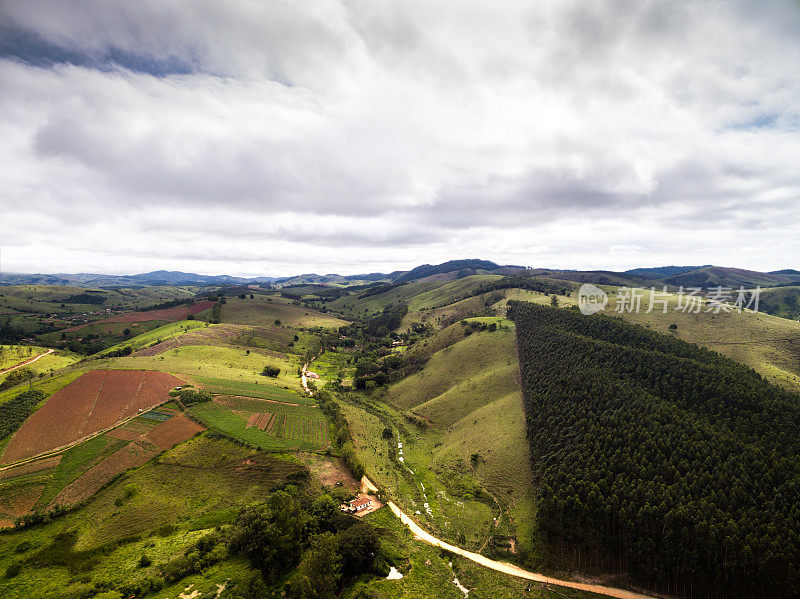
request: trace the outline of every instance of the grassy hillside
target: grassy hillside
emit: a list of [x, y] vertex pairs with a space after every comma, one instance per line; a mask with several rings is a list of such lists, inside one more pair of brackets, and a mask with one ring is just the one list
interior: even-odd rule
[[800, 275], [788, 274], [766, 273], [735, 268], [708, 266], [696, 270], [682, 273], [663, 279], [666, 284], [676, 286], [709, 288], [719, 286], [737, 288], [741, 286], [748, 287], [760, 286], [765, 287], [795, 283], [800, 280]]
[[[421, 372], [406, 378], [391, 387], [387, 396], [389, 402], [401, 409], [409, 409], [421, 415], [437, 426], [449, 426], [486, 402], [486, 398], [494, 394], [499, 398], [518, 389], [513, 379], [517, 365], [514, 355], [514, 337], [512, 331], [497, 331], [472, 334], [461, 341], [434, 354]], [[461, 327], [463, 338], [465, 328], [460, 325], [455, 325], [454, 331]]]
[[762, 290], [760, 298], [760, 310], [772, 315], [797, 321], [800, 320], [800, 286], [788, 286]]
[[54, 313], [76, 314], [101, 310], [121, 308], [138, 309], [179, 299], [191, 298], [205, 288], [193, 286], [180, 287], [164, 286], [123, 289], [92, 289], [88, 288], [40, 285], [0, 286], [0, 312], [8, 310], [45, 314]]
[[[167, 562], [184, 555], [185, 551], [217, 525], [232, 521], [239, 507], [258, 500], [283, 481], [305, 471], [294, 461], [264, 456], [254, 456], [252, 451], [229, 442], [200, 437], [190, 441], [164, 454], [160, 460], [143, 466], [103, 489], [89, 504], [46, 525], [0, 535], [0, 570], [5, 572], [12, 563], [20, 564], [17, 575], [0, 579], [0, 589], [4, 597], [69, 597], [90, 596], [105, 588], [134, 588], [137, 582], [160, 581], [159, 585], [135, 594], [139, 596], [177, 597], [189, 583], [202, 591], [215, 589], [229, 577], [239, 578], [250, 568], [245, 561], [225, 559], [204, 569], [203, 576], [191, 574], [176, 584], [174, 580], [165, 581], [161, 571]], [[148, 556], [150, 564], [142, 565], [142, 555]], [[253, 465], [242, 466], [248, 458]]]
[[337, 328], [348, 324], [348, 322], [340, 319], [333, 315], [320, 312], [312, 309], [294, 305], [288, 300], [275, 295], [266, 296], [257, 294], [254, 299], [227, 298], [226, 303], [222, 309], [222, 322], [258, 326], [264, 327], [274, 325], [277, 319], [283, 325], [306, 328], [315, 327]]
[[[747, 365], [776, 383], [795, 390], [800, 390], [800, 323], [762, 313], [744, 312], [707, 312], [705, 305], [699, 313], [677, 311], [678, 295], [672, 294], [668, 297], [667, 312], [663, 312], [662, 306], [658, 305], [648, 314], [649, 303], [648, 294], [645, 292], [640, 313], [614, 312], [616, 295], [611, 295], [611, 303], [605, 313], [618, 316], [629, 322], [642, 325], [655, 331], [673, 334], [680, 339], [715, 350], [730, 358]], [[674, 324], [678, 328], [671, 333], [669, 327]]]
[[[295, 371], [299, 363], [290, 360], [282, 354], [265, 350], [247, 350], [239, 348], [205, 345], [177, 347], [153, 356], [132, 356], [107, 360], [98, 360], [96, 368], [148, 369], [162, 370], [190, 382], [197, 382], [196, 377], [207, 377], [259, 384], [282, 386], [300, 390], [299, 379]], [[280, 367], [282, 372], [275, 380], [261, 375], [264, 366], [269, 364]]]

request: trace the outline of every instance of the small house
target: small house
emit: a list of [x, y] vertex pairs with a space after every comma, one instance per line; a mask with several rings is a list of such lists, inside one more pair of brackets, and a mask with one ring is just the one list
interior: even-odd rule
[[355, 499], [349, 502], [350, 510], [357, 513], [358, 512], [372, 507], [373, 503], [373, 499], [368, 496], [360, 496]]

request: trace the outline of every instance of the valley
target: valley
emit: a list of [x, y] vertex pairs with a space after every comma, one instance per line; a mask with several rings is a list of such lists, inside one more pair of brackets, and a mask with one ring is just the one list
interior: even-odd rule
[[[195, 296], [171, 299], [179, 305], [103, 316], [80, 327], [48, 324], [31, 342], [5, 345], [3, 365], [23, 373], [0, 391], [0, 409], [9, 416], [7, 431], [0, 441], [0, 574], [0, 587], [7, 596], [86, 597], [121, 589], [135, 597], [177, 597], [186, 588], [233, 597], [247, 585], [264, 585], [262, 593], [297, 593], [309, 575], [303, 564], [320, 547], [312, 534], [297, 549], [297, 556], [270, 574], [233, 541], [245, 514], [264, 497], [285, 493], [317, 519], [316, 504], [339, 506], [359, 493], [355, 481], [365, 474], [375, 485], [365, 492], [388, 504], [360, 520], [376, 533], [377, 558], [356, 578], [336, 582], [342, 597], [404, 597], [463, 596], [453, 578], [474, 597], [689, 596], [688, 586], [661, 582], [664, 575], [692, 582], [692, 564], [672, 565], [662, 556], [663, 575], [650, 561], [644, 568], [597, 537], [582, 538], [598, 525], [584, 515], [567, 527], [552, 508], [573, 494], [583, 506], [593, 501], [578, 487], [555, 487], [552, 468], [580, 445], [574, 434], [596, 436], [594, 429], [563, 430], [568, 445], [547, 449], [561, 437], [538, 436], [553, 420], [532, 410], [527, 323], [521, 332], [520, 307], [601, 322], [632, 323], [664, 343], [706, 347], [753, 370], [794, 398], [800, 386], [800, 323], [758, 312], [679, 312], [677, 288], [666, 294], [667, 310], [614, 311], [614, 304], [627, 287], [602, 283], [610, 275], [585, 273], [571, 281], [562, 274], [463, 272], [455, 276], [442, 269], [423, 280], [405, 282], [197, 288]], [[583, 317], [575, 310], [581, 279], [595, 278], [611, 299], [607, 316]], [[207, 537], [219, 540], [214, 558], [200, 550], [198, 570], [188, 564], [176, 575], [173, 563]], [[70, 297], [37, 286], [28, 290], [32, 308], [55, 299], [84, 301], [90, 290], [69, 289]], [[324, 526], [337, 538], [357, 525], [327, 514]], [[555, 356], [584, 342], [571, 337], [547, 350]], [[702, 367], [694, 365], [682, 378], [699, 377]], [[392, 567], [404, 576], [397, 581], [384, 578]], [[41, 327], [40, 311], [24, 317]], [[577, 468], [582, 459], [575, 454], [565, 462]], [[774, 501], [790, 492], [781, 486]], [[81, 309], [65, 302], [64, 312]]]

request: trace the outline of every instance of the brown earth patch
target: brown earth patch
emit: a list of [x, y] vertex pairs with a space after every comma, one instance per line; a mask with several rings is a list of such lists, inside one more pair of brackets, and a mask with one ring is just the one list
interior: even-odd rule
[[28, 419], [11, 439], [0, 461], [5, 464], [20, 460], [64, 446], [112, 426], [121, 420], [135, 415], [140, 411], [150, 408], [168, 399], [168, 392], [174, 387], [184, 383], [180, 379], [159, 371], [111, 370], [97, 370], [86, 373], [51, 396], [43, 406]]

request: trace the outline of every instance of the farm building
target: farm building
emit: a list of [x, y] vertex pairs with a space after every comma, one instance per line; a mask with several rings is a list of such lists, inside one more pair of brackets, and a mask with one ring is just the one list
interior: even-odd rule
[[360, 496], [355, 499], [350, 501], [348, 505], [342, 505], [341, 510], [351, 513], [355, 513], [371, 508], [373, 505], [373, 499], [368, 496]]
[[311, 379], [318, 379], [320, 378], [318, 374], [314, 372], [310, 371], [307, 371], [306, 374], [307, 377]]

